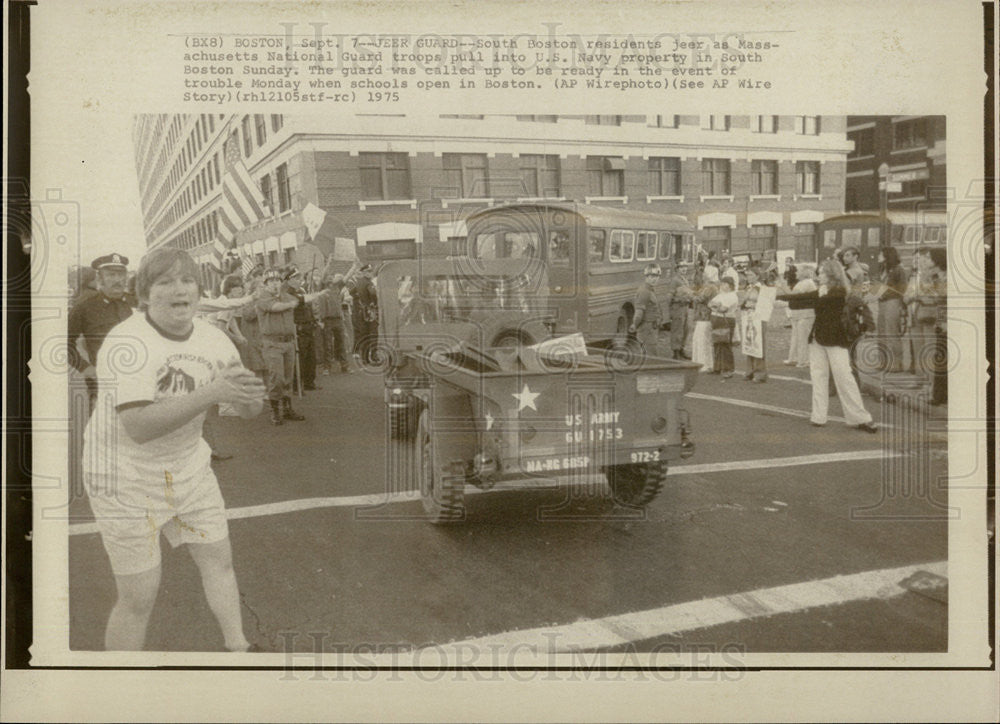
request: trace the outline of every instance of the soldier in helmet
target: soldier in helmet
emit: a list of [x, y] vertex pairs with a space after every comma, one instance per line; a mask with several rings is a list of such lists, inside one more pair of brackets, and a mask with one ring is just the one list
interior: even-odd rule
[[643, 281], [638, 288], [633, 302], [634, 312], [632, 322], [629, 328], [629, 333], [639, 342], [646, 353], [652, 355], [657, 355], [658, 335], [662, 320], [662, 315], [655, 291], [655, 287], [661, 276], [661, 267], [655, 263], [649, 263], [643, 270]]

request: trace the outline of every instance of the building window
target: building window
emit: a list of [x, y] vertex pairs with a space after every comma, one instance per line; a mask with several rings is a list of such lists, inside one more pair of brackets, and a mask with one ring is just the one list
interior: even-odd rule
[[447, 153], [442, 155], [446, 184], [456, 192], [458, 198], [484, 198], [489, 196], [489, 183], [487, 169], [487, 158], [485, 154], [467, 154]]
[[709, 196], [730, 195], [730, 163], [729, 159], [706, 158], [702, 160], [703, 194]]
[[926, 123], [925, 119], [915, 119], [908, 121], [900, 122], [893, 124], [893, 150], [927, 147]]
[[620, 126], [621, 124], [622, 116], [618, 115], [589, 115], [584, 117], [585, 124], [590, 125], [599, 125]]
[[893, 197], [894, 196], [901, 200], [911, 200], [914, 198], [927, 198], [927, 181], [922, 179], [905, 181], [901, 185], [901, 192], [897, 194], [890, 194], [888, 200], [890, 203], [895, 200]]
[[265, 116], [261, 114], [255, 114], [256, 140], [258, 147], [263, 145], [265, 142], [267, 137]]
[[244, 156], [249, 157], [253, 149], [251, 133], [251, 121], [250, 116], [244, 116], [241, 125], [242, 131]]
[[359, 163], [362, 198], [367, 199], [396, 200], [411, 198], [408, 154], [398, 153], [359, 153]]
[[649, 177], [649, 195], [668, 196], [675, 196], [680, 195], [680, 157], [650, 157], [648, 161]]
[[725, 131], [729, 130], [730, 116], [726, 115], [710, 115], [704, 118], [704, 124], [703, 128], [707, 130]]
[[624, 195], [624, 161], [623, 157], [597, 156], [587, 156], [586, 161], [586, 171], [588, 183], [588, 195], [593, 196], [615, 197]]
[[749, 228], [749, 245], [748, 250], [752, 252], [758, 252], [772, 250], [777, 250], [777, 227], [774, 225], [756, 225]]
[[213, 159], [214, 173], [216, 184], [221, 183], [220, 166], [218, 153], [216, 153]]
[[756, 133], [777, 133], [777, 116], [771, 115], [758, 115], [753, 117], [752, 131]]
[[777, 160], [753, 160], [751, 170], [751, 194], [756, 195], [773, 195], [777, 194]]
[[702, 248], [706, 253], [715, 252], [716, 256], [721, 256], [730, 249], [731, 233], [730, 227], [726, 226], [712, 226], [704, 228], [702, 236]]
[[856, 131], [849, 132], [848, 136], [854, 143], [854, 149], [848, 153], [848, 158], [855, 158], [874, 155], [874, 128], [867, 128]]
[[526, 195], [536, 197], [558, 197], [560, 193], [560, 174], [559, 159], [557, 155], [522, 154], [519, 158], [520, 174], [522, 189]]
[[654, 126], [660, 128], [677, 128], [679, 124], [679, 115], [656, 115], [654, 118]]
[[796, 133], [800, 135], [818, 135], [820, 131], [820, 116], [796, 116]]
[[291, 199], [290, 182], [288, 174], [287, 164], [281, 164], [277, 169], [277, 179], [278, 209], [279, 213], [289, 210], [291, 207]]
[[800, 194], [819, 194], [819, 183], [820, 165], [818, 161], [798, 161], [796, 164], [796, 191]]
[[273, 213], [274, 206], [273, 199], [273, 192], [270, 175], [269, 174], [260, 178], [260, 188], [268, 210]]
[[214, 115], [209, 115], [208, 118], [209, 132], [211, 133], [215, 131], [215, 120]]
[[283, 116], [280, 114], [271, 114], [271, 124], [273, 132], [277, 132], [282, 128], [283, 124]]

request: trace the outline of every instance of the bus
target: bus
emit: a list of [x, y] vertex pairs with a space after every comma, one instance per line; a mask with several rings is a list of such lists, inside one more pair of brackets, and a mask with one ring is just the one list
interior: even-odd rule
[[493, 207], [472, 213], [466, 220], [467, 235], [457, 251], [473, 268], [478, 260], [513, 258], [544, 265], [547, 276], [552, 311], [551, 331], [555, 336], [580, 332], [589, 343], [610, 341], [624, 336], [632, 316], [632, 303], [646, 265], [657, 261], [664, 269], [661, 286], [669, 280], [669, 266], [694, 264], [696, 251], [694, 226], [683, 216], [622, 209], [575, 202], [538, 201]]
[[879, 247], [887, 245], [895, 247], [904, 266], [908, 266], [917, 247], [945, 247], [947, 240], [947, 215], [943, 212], [919, 211], [891, 211], [886, 213], [884, 223], [887, 230], [888, 244], [884, 241], [882, 216], [877, 212], [854, 212], [828, 218], [817, 224], [812, 260], [817, 262], [832, 255], [836, 250], [849, 245], [859, 249], [861, 262], [869, 265], [872, 270], [876, 269]]

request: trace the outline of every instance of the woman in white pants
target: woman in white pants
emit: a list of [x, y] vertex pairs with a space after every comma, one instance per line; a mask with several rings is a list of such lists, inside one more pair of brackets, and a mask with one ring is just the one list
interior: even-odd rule
[[[798, 299], [789, 300], [788, 315], [792, 323], [792, 330], [788, 357], [783, 363], [787, 365], [794, 365], [800, 368], [809, 367], [809, 336], [814, 322], [815, 312], [813, 306], [802, 307]], [[793, 288], [788, 291], [792, 294], [800, 294], [816, 291], [817, 287], [813, 279], [814, 273], [812, 267], [804, 266], [799, 273], [798, 281]]]
[[848, 348], [850, 344], [843, 325], [842, 314], [847, 288], [847, 279], [842, 266], [834, 258], [824, 262], [819, 270], [819, 288], [816, 292], [778, 297], [788, 300], [792, 298], [815, 307], [815, 318], [809, 338], [809, 356], [812, 396], [811, 425], [822, 426], [827, 422], [829, 401], [828, 378], [832, 375], [847, 424], [868, 433], [877, 433], [877, 428], [873, 423], [871, 414], [865, 409], [857, 383], [852, 375]]

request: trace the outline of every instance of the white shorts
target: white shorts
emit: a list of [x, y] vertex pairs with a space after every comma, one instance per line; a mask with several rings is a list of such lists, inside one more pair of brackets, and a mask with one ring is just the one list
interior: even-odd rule
[[161, 479], [158, 486], [149, 489], [150, 481], [117, 480], [105, 475], [86, 474], [85, 479], [91, 507], [115, 576], [137, 574], [157, 568], [160, 564], [160, 531], [173, 547], [186, 543], [214, 543], [228, 538], [228, 528], [224, 502], [211, 466], [205, 466], [197, 476], [182, 481]]

